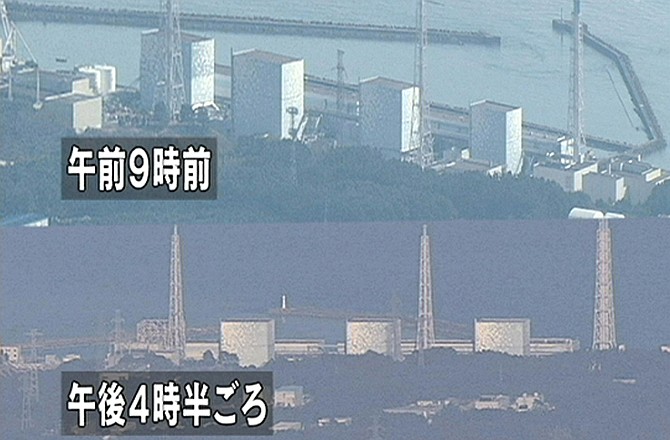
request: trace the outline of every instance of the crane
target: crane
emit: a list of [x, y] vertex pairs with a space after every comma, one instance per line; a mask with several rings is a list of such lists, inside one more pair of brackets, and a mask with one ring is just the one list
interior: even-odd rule
[[[40, 98], [40, 78], [38, 64], [33, 54], [20, 31], [13, 21], [10, 20], [6, 5], [4, 0], [0, 0], [0, 18], [2, 22], [2, 50], [0, 66], [0, 73], [4, 76], [6, 75], [8, 85], [7, 98], [13, 101], [13, 81], [15, 71], [21, 68], [34, 68], [36, 76], [36, 98], [33, 107], [38, 110], [42, 105]], [[19, 42], [30, 57], [28, 60], [19, 58]]]

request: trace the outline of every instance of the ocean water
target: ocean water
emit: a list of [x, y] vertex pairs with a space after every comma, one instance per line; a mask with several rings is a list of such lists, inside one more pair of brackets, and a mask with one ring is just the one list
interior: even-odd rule
[[[558, 35], [551, 28], [551, 19], [571, 14], [571, 0], [455, 0], [429, 4], [429, 26], [465, 30], [483, 30], [503, 37], [501, 50], [474, 46], [430, 46], [427, 51], [427, 93], [431, 100], [462, 106], [479, 99], [491, 99], [524, 107], [524, 119], [557, 127], [565, 127], [567, 122], [570, 44], [569, 38]], [[609, 1], [583, 0], [583, 18], [592, 31], [626, 52], [630, 57], [662, 126], [670, 129], [670, 87], [666, 80], [670, 67], [670, 4], [665, 0], [615, 0]], [[411, 81], [413, 76], [413, 44], [404, 43], [251, 35], [235, 35], [215, 33], [218, 62], [228, 64], [231, 49], [259, 48], [306, 58], [306, 70], [311, 74], [335, 78], [336, 49], [344, 49], [347, 80], [352, 81], [376, 75]], [[55, 62], [56, 57], [66, 57], [71, 65], [85, 63], [108, 63], [117, 65], [120, 83], [131, 84], [139, 75], [140, 29], [62, 24], [20, 23], [22, 32], [41, 64], [47, 68], [64, 67]], [[415, 2], [407, 0], [332, 1], [328, 0], [256, 0], [234, 1], [192, 0], [182, 2], [182, 10], [247, 16], [252, 15], [347, 22], [410, 25], [414, 23]], [[637, 143], [645, 139], [627, 96], [624, 84], [610, 61], [587, 48], [585, 52], [585, 124], [587, 133]], [[158, 0], [118, 0], [114, 7], [153, 9], [158, 8]], [[103, 0], [34, 0], [42, 2], [91, 6], [108, 6]], [[650, 154], [649, 161], [670, 169], [670, 150]], [[623, 107], [617, 96], [617, 91], [625, 98]]]

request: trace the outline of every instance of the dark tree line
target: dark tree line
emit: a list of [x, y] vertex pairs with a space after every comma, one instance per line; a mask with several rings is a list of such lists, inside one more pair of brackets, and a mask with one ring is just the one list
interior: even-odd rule
[[637, 206], [623, 203], [613, 206], [592, 203], [586, 195], [579, 193], [565, 193], [557, 184], [528, 177], [507, 175], [490, 177], [482, 173], [440, 174], [431, 170], [423, 172], [415, 165], [383, 159], [379, 152], [365, 147], [347, 147], [321, 150], [311, 149], [301, 144], [263, 139], [243, 139], [234, 147], [223, 137], [219, 135], [218, 196], [217, 201], [195, 202], [149, 201], [79, 202], [60, 201], [60, 148], [47, 149], [13, 166], [0, 169], [0, 215], [13, 215], [31, 212], [56, 217], [61, 220], [86, 218], [95, 223], [206, 222], [310, 222], [478, 219], [537, 219], [566, 218], [572, 206], [593, 207], [640, 216], [655, 216], [670, 213], [670, 184], [658, 186], [645, 204]]

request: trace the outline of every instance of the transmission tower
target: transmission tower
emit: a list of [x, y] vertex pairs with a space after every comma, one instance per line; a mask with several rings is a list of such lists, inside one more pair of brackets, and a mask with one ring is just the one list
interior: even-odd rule
[[177, 355], [178, 362], [183, 361], [185, 354], [186, 332], [186, 326], [183, 301], [183, 279], [182, 256], [181, 241], [177, 226], [175, 224], [171, 241], [170, 283], [170, 290], [167, 347]]
[[573, 140], [573, 157], [575, 161], [579, 163], [581, 161], [580, 156], [585, 147], [585, 141], [583, 123], [583, 110], [584, 106], [583, 85], [583, 24], [581, 18], [581, 11], [580, 0], [574, 0], [574, 6], [572, 14], [573, 28], [573, 36], [570, 91], [570, 97], [568, 121], [568, 128]]
[[22, 404], [21, 429], [26, 430], [34, 427], [33, 416], [33, 405], [39, 401], [39, 390], [38, 373], [35, 365], [38, 361], [37, 350], [37, 340], [41, 333], [34, 329], [27, 333], [30, 338], [30, 343], [28, 357], [24, 362], [28, 364], [28, 371], [23, 375], [22, 392]]
[[428, 36], [426, 20], [426, 0], [417, 0], [416, 25], [417, 38], [414, 56], [414, 85], [418, 90], [418, 100], [415, 95], [413, 100], [412, 121], [412, 144], [415, 148], [416, 157], [411, 158], [424, 169], [433, 161], [433, 141], [427, 117], [428, 111], [428, 105], [426, 97], [425, 64], [425, 49], [428, 43]]
[[163, 32], [164, 44], [163, 43], [165, 88], [164, 95], [164, 103], [167, 109], [170, 121], [173, 122], [177, 121], [183, 104], [185, 103], [185, 95], [183, 75], [183, 59], [181, 49], [181, 34], [179, 18], [179, 0], [160, 0], [161, 4], [161, 13], [162, 17], [161, 30]]
[[421, 363], [423, 359], [423, 351], [432, 347], [435, 341], [435, 335], [433, 314], [431, 260], [430, 238], [427, 232], [427, 225], [423, 225], [420, 250], [419, 300], [416, 347], [419, 353], [419, 359]]
[[607, 219], [603, 219], [599, 221], [597, 233], [596, 277], [593, 331], [593, 350], [603, 351], [617, 348], [615, 325], [615, 316], [613, 286], [612, 269], [612, 247], [611, 232]]

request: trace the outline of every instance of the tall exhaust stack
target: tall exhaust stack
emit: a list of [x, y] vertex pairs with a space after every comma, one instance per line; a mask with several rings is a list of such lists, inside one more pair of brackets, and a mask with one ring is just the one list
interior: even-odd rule
[[604, 351], [616, 349], [617, 345], [615, 323], [615, 315], [613, 285], [612, 268], [612, 245], [611, 232], [607, 218], [602, 218], [599, 222], [597, 234], [596, 278], [594, 311], [593, 332], [593, 344], [592, 349], [595, 351]]
[[420, 249], [420, 261], [419, 302], [416, 347], [419, 353], [419, 362], [423, 363], [423, 351], [432, 347], [435, 342], [435, 337], [433, 313], [432, 272], [431, 262], [430, 239], [427, 230], [427, 225], [423, 225]]
[[167, 345], [169, 350], [173, 351], [176, 355], [179, 363], [185, 358], [186, 332], [186, 327], [183, 298], [183, 278], [182, 255], [181, 241], [177, 225], [174, 225], [173, 234], [171, 240], [170, 284], [168, 330]]
[[579, 163], [585, 147], [585, 141], [583, 123], [583, 110], [584, 106], [583, 87], [583, 26], [581, 18], [581, 7], [580, 0], [574, 0], [572, 17], [573, 35], [571, 72], [570, 100], [569, 109], [569, 132], [573, 139], [573, 158], [575, 162]]

